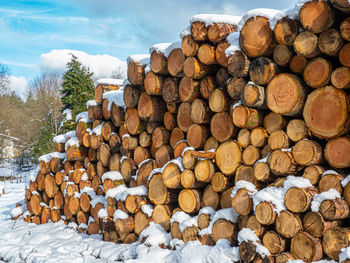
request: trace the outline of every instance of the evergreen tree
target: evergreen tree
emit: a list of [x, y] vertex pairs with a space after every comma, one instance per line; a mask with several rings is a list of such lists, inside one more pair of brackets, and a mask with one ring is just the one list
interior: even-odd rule
[[88, 68], [84, 67], [78, 60], [76, 56], [72, 55], [72, 59], [67, 65], [67, 71], [64, 73], [63, 78], [62, 90], [61, 92], [62, 96], [63, 110], [68, 109], [72, 110], [72, 120], [66, 122], [65, 125], [66, 129], [69, 130], [74, 129], [75, 125], [75, 118], [77, 114], [81, 112], [86, 111], [86, 102], [94, 98], [94, 85], [91, 76], [94, 74], [90, 72]]

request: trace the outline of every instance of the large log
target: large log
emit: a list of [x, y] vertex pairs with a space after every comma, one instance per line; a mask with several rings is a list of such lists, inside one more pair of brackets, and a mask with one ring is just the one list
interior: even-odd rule
[[113, 85], [101, 83], [102, 84], [98, 84], [95, 89], [95, 95], [94, 97], [96, 102], [98, 103], [102, 103], [103, 101], [103, 94], [109, 91], [119, 90], [119, 85]]
[[235, 131], [232, 121], [228, 113], [224, 112], [219, 112], [221, 113], [216, 113], [212, 118], [210, 124], [210, 130], [212, 135], [218, 142], [222, 142], [226, 141], [231, 138]]
[[340, 50], [343, 45], [344, 41], [341, 36], [339, 31], [336, 29], [328, 29], [320, 34], [318, 44], [320, 51], [327, 55], [332, 56], [337, 56]]
[[146, 66], [146, 65], [139, 64], [138, 62], [131, 61], [128, 63], [127, 72], [127, 77], [131, 84], [136, 85], [141, 85], [143, 84], [145, 75], [144, 70]]
[[196, 55], [199, 47], [198, 43], [195, 41], [192, 35], [187, 35], [183, 37], [182, 42], [182, 50], [185, 56], [189, 57], [194, 56]]
[[146, 93], [142, 93], [139, 99], [138, 106], [138, 114], [141, 119], [147, 119], [148, 121], [159, 122], [163, 121], [163, 116], [165, 112], [165, 105], [161, 97], [151, 96], [150, 96]]
[[304, 108], [303, 114], [306, 124], [314, 135], [320, 138], [325, 138], [329, 139], [341, 135], [347, 131], [349, 124], [349, 100], [344, 91], [337, 89], [332, 86], [327, 86], [314, 90], [307, 98]]
[[294, 44], [293, 43], [299, 31], [299, 21], [295, 19], [292, 19], [286, 16], [277, 21], [277, 22], [274, 29], [274, 34], [275, 38], [278, 43], [283, 44], [290, 46]]
[[317, 44], [318, 43], [318, 39], [317, 35], [309, 31], [305, 31], [298, 34], [293, 44], [294, 49], [297, 54], [303, 56], [307, 58], [312, 58], [316, 56], [320, 53], [320, 51]]
[[168, 58], [168, 72], [169, 72], [171, 76], [175, 77], [177, 76], [181, 76], [182, 71], [184, 66], [185, 58], [181, 48], [177, 48], [173, 50], [172, 51]]
[[241, 51], [236, 51], [231, 55], [229, 56], [228, 60], [227, 69], [230, 74], [234, 77], [236, 78], [247, 77], [249, 72], [250, 62], [246, 54]]
[[242, 154], [240, 147], [236, 142], [232, 141], [228, 141], [223, 143], [217, 149], [215, 157], [216, 163], [222, 173], [226, 175], [230, 175], [234, 173], [241, 162]]
[[286, 238], [291, 238], [296, 235], [296, 234], [302, 230], [302, 223], [299, 217], [288, 211], [281, 211], [279, 215], [277, 217], [276, 222], [275, 224], [277, 233]]
[[319, 57], [318, 57], [309, 61], [304, 70], [303, 75], [304, 80], [308, 86], [312, 87], [313, 88], [318, 88], [324, 86], [328, 84], [331, 78], [332, 68], [331, 62], [323, 58]]
[[194, 213], [199, 211], [200, 207], [201, 192], [197, 191], [199, 190], [191, 189], [182, 189], [178, 197], [178, 202], [180, 207], [184, 212], [189, 213]]
[[323, 160], [323, 150], [320, 144], [315, 141], [311, 140], [302, 140], [297, 142], [294, 146], [292, 150], [293, 157], [296, 162], [296, 163], [307, 166], [321, 163]]
[[350, 138], [348, 137], [339, 137], [328, 141], [326, 146], [324, 150], [325, 157], [327, 161], [332, 167], [337, 168], [345, 168], [350, 167]]
[[310, 207], [312, 199], [312, 197], [316, 194], [318, 194], [318, 190], [314, 188], [301, 188], [291, 187], [286, 193], [284, 198], [284, 202], [288, 210], [289, 210], [295, 213], [301, 213], [307, 211]]
[[321, 259], [323, 254], [322, 246], [320, 240], [312, 236], [306, 232], [302, 232], [294, 236], [291, 240], [291, 247], [290, 249], [291, 253], [295, 258], [303, 260], [304, 262], [308, 262], [317, 261]]

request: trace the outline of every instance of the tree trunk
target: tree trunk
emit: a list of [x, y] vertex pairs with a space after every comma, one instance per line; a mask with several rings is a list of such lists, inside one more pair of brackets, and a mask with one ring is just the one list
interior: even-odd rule
[[330, 173], [321, 177], [320, 182], [319, 180], [318, 188], [320, 192], [323, 192], [327, 191], [332, 188], [336, 190], [340, 193], [342, 193], [342, 189], [341, 180], [345, 177], [336, 173], [332, 174]]
[[139, 99], [138, 108], [138, 114], [141, 119], [146, 119], [150, 121], [159, 122], [163, 121], [163, 116], [165, 112], [165, 105], [161, 97], [151, 96], [147, 95], [146, 93], [142, 93]]
[[291, 174], [295, 172], [296, 170], [296, 165], [293, 158], [291, 153], [289, 152], [284, 152], [280, 150], [274, 150], [269, 156], [267, 160], [267, 161], [272, 173], [276, 175], [282, 175]]
[[192, 170], [186, 169], [181, 173], [180, 182], [181, 180], [181, 185], [185, 188], [202, 188], [204, 187], [204, 183], [198, 182], [196, 179], [194, 174]]
[[179, 142], [178, 142], [174, 148], [174, 158], [177, 158], [182, 156], [182, 153], [185, 148], [189, 147], [188, 143], [185, 141], [181, 141]]
[[211, 138], [208, 138], [204, 145], [204, 151], [215, 150], [218, 148], [219, 144], [219, 142], [213, 137], [209, 137]]
[[265, 201], [263, 201], [256, 206], [255, 211], [255, 215], [258, 222], [264, 225], [273, 225], [277, 217], [277, 213], [275, 211], [275, 207], [272, 203]]
[[335, 220], [344, 219], [350, 217], [349, 207], [345, 200], [337, 198], [338, 199], [330, 200], [325, 200], [321, 203], [320, 208], [320, 212], [325, 219], [330, 220]]
[[136, 182], [137, 180], [137, 185], [143, 185], [147, 186], [148, 182], [148, 178], [153, 169], [157, 168], [156, 167], [155, 161], [151, 159], [148, 162], [144, 161], [138, 170], [137, 177]]
[[163, 145], [164, 145], [168, 144], [170, 135], [169, 131], [164, 127], [160, 126], [161, 127], [157, 127], [153, 132], [152, 137], [152, 143], [153, 147], [158, 148]]
[[253, 215], [249, 217], [247, 221], [247, 228], [249, 228], [255, 232], [257, 236], [261, 239], [266, 231], [266, 227], [259, 223], [257, 220], [255, 215]]
[[140, 235], [143, 230], [147, 228], [150, 222], [150, 220], [147, 215], [141, 212], [138, 212], [134, 217], [134, 231], [136, 235]]
[[233, 189], [233, 187], [230, 188], [226, 190], [221, 194], [220, 203], [221, 208], [228, 208], [232, 207], [232, 202], [231, 193]]

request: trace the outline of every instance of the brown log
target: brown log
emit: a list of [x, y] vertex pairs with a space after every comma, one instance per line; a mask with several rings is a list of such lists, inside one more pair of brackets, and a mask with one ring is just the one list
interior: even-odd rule
[[263, 245], [268, 249], [271, 254], [275, 254], [280, 253], [284, 251], [286, 247], [286, 240], [284, 239], [280, 236], [274, 231], [267, 231], [264, 235], [262, 241]]
[[101, 131], [102, 136], [105, 141], [109, 141], [111, 137], [112, 133], [114, 133], [116, 131], [116, 127], [110, 122], [104, 122], [102, 126]]
[[266, 130], [264, 128], [260, 127], [256, 127], [251, 131], [250, 138], [251, 144], [256, 147], [263, 147], [267, 142], [268, 135]]
[[209, 69], [207, 65], [203, 64], [200, 62], [194, 57], [188, 57], [184, 62], [183, 67], [183, 71], [186, 77], [196, 79], [200, 79], [204, 77], [208, 72]]
[[279, 70], [277, 64], [272, 60], [266, 57], [258, 57], [251, 62], [249, 69], [249, 75], [251, 80], [255, 83], [259, 85], [265, 85], [269, 83], [272, 79], [275, 75], [276, 76]]
[[148, 186], [148, 197], [153, 204], [155, 205], [166, 204], [174, 201], [174, 197], [171, 193], [163, 183], [163, 181], [161, 173], [155, 173], [151, 178], [149, 181]]
[[96, 175], [92, 178], [92, 182], [91, 187], [95, 190], [93, 191], [97, 192], [98, 188], [102, 183], [102, 182], [99, 176], [97, 175]]
[[256, 161], [260, 159], [260, 152], [259, 148], [258, 148], [253, 145], [250, 145], [244, 149], [242, 153], [242, 162], [247, 165], [253, 165], [257, 162]]
[[219, 146], [216, 152], [215, 158], [216, 162], [217, 165], [221, 172], [226, 175], [230, 175], [234, 173], [239, 165], [241, 161], [242, 155], [240, 147], [236, 142], [232, 141], [226, 141]]
[[230, 78], [226, 85], [227, 91], [229, 95], [232, 99], [241, 99], [241, 94], [243, 90], [247, 83], [247, 81], [243, 78]]
[[48, 207], [43, 207], [42, 212], [40, 217], [41, 219], [41, 224], [45, 224], [49, 222], [51, 219], [51, 209]]
[[98, 103], [102, 103], [103, 99], [103, 94], [109, 91], [118, 90], [120, 88], [119, 85], [114, 85], [101, 83], [96, 86], [95, 93], [95, 101]]
[[299, 232], [302, 230], [302, 223], [299, 217], [288, 211], [281, 211], [279, 215], [277, 217], [276, 222], [275, 224], [277, 233], [282, 236], [286, 238], [290, 238], [294, 236]]
[[100, 161], [104, 167], [105, 165], [106, 167], [110, 165], [111, 152], [110, 148], [108, 144], [103, 143], [99, 148], [98, 153]]
[[54, 196], [58, 193], [59, 189], [57, 185], [56, 186], [55, 178], [50, 174], [48, 174], [45, 176], [44, 187], [45, 192], [49, 198], [54, 198]]
[[208, 38], [211, 42], [216, 43], [220, 42], [226, 39], [226, 38], [230, 33], [238, 31], [237, 30], [237, 26], [226, 23], [214, 23], [208, 27]]
[[203, 41], [207, 39], [208, 35], [208, 31], [206, 26], [205, 23], [198, 21], [196, 21], [191, 24], [191, 34], [193, 37], [195, 41]]
[[150, 220], [147, 215], [141, 212], [138, 212], [134, 217], [134, 232], [135, 234], [140, 235], [143, 230], [147, 228], [150, 222]]
[[233, 122], [234, 125], [240, 128], [252, 129], [258, 126], [262, 123], [262, 117], [261, 113], [257, 110], [253, 108], [249, 108], [241, 105], [234, 107], [232, 114], [232, 118]]
[[103, 177], [101, 176], [108, 171], [109, 171], [108, 167], [104, 167], [100, 161], [98, 161], [96, 166], [97, 174], [99, 177]]
[[157, 168], [156, 167], [155, 161], [151, 159], [147, 161], [143, 161], [142, 163], [139, 167], [137, 174], [137, 181], [136, 179], [137, 185], [143, 185], [147, 186], [148, 182], [148, 178], [153, 169]]
[[199, 48], [197, 54], [198, 58], [203, 64], [208, 65], [216, 64], [215, 51], [215, 46], [214, 46], [207, 44], [202, 44]]
[[163, 117], [165, 110], [165, 105], [163, 101], [160, 97], [152, 96], [147, 95], [147, 93], [142, 93], [140, 96], [138, 104], [138, 114], [141, 119], [146, 119], [150, 121], [159, 122], [163, 121]]
[[133, 175], [136, 170], [136, 165], [133, 159], [129, 158], [124, 158], [121, 162], [120, 167], [120, 171], [125, 181], [128, 181], [132, 175]]
[[271, 182], [276, 177], [270, 172], [270, 168], [266, 162], [257, 162], [254, 166], [254, 176], [257, 181], [264, 182]]
[[60, 210], [56, 209], [52, 209], [51, 212], [51, 218], [52, 222], [55, 222], [53, 223], [60, 221], [61, 217], [61, 215]]
[[299, 21], [295, 19], [292, 19], [288, 17], [284, 17], [277, 21], [277, 22], [274, 29], [274, 34], [275, 38], [278, 43], [283, 44], [290, 46], [294, 44], [293, 43], [299, 31]]
[[163, 227], [165, 231], [168, 231], [170, 227], [170, 218], [171, 214], [168, 206], [164, 205], [156, 205], [154, 208], [152, 216], [152, 220], [155, 224], [159, 224]]
[[183, 237], [179, 224], [180, 223], [175, 221], [173, 222], [172, 222], [170, 227], [171, 237], [173, 239], [177, 239], [182, 240], [183, 238]]
[[80, 169], [74, 170], [72, 177], [73, 177], [73, 182], [78, 185], [79, 185], [79, 183], [82, 177], [86, 172], [86, 170], [82, 168]]
[[328, 141], [324, 151], [326, 160], [332, 167], [337, 168], [345, 168], [350, 167], [350, 138], [346, 136], [347, 137], [339, 137]]
[[296, 171], [296, 165], [294, 161], [291, 153], [287, 151], [284, 152], [280, 150], [274, 150], [269, 156], [267, 160], [269, 166], [272, 173], [276, 175], [282, 175], [291, 174]]
[[175, 148], [175, 145], [180, 141], [184, 139], [184, 135], [181, 129], [177, 127], [175, 127], [171, 132], [169, 140], [169, 144], [170, 144], [172, 148]]
[[191, 107], [191, 119], [193, 123], [200, 124], [208, 124], [210, 121], [210, 117], [211, 117], [209, 108], [207, 104], [204, 100], [200, 99], [196, 99], [192, 102]]
[[182, 71], [184, 67], [185, 57], [183, 53], [181, 48], [175, 48], [177, 49], [173, 49], [168, 58], [168, 71], [170, 74], [170, 75], [175, 77], [177, 76], [181, 76]]
[[185, 169], [181, 174], [180, 178], [181, 184], [184, 188], [201, 188], [205, 185], [204, 184], [197, 181], [196, 179], [193, 171], [188, 169]]
[[102, 145], [104, 141], [103, 142], [103, 138], [101, 134], [91, 133], [90, 138], [90, 148], [94, 150], [98, 150], [101, 145]]
[[65, 143], [56, 143], [55, 141], [54, 146], [55, 153], [56, 152], [61, 152], [61, 153], [65, 152]]
[[[157, 74], [161, 74], [163, 75], [168, 73], [167, 66], [167, 59], [162, 52], [153, 51], [150, 58], [150, 65], [153, 72]], [[146, 73], [146, 77], [147, 79], [147, 75]]]
[[240, 129], [239, 133], [238, 131], [237, 140], [238, 144], [243, 148], [249, 147], [247, 146], [250, 145], [250, 131], [248, 129], [242, 128], [244, 129]]
[[327, 230], [336, 227], [340, 223], [336, 221], [331, 222], [329, 221], [327, 222], [320, 213], [316, 212], [309, 212], [304, 216], [303, 221], [303, 225], [305, 230], [310, 234], [315, 237], [320, 238], [325, 234]]
[[140, 118], [138, 114], [138, 110], [135, 108], [128, 108], [125, 114], [125, 120], [126, 126], [131, 135], [136, 135], [141, 133], [145, 128], [145, 124], [144, 122], [140, 120]]
[[160, 146], [168, 144], [169, 140], [170, 133], [169, 132], [165, 127], [159, 126], [161, 127], [157, 127], [153, 132], [152, 137], [152, 144], [155, 148], [159, 148]]
[[288, 66], [290, 61], [292, 58], [294, 54], [292, 48], [284, 44], [280, 44], [276, 46], [273, 52], [273, 58], [277, 65], [284, 67]]
[[230, 45], [227, 41], [223, 40], [225, 41], [220, 42], [217, 46], [215, 51], [215, 55], [216, 61], [220, 66], [227, 68], [228, 60], [228, 59], [225, 52], [226, 50]]
[[208, 99], [213, 90], [217, 87], [216, 81], [215, 80], [212, 76], [208, 75], [205, 75], [200, 81], [200, 87], [199, 89], [201, 97], [205, 99]]
[[194, 124], [192, 124], [189, 128], [187, 132], [187, 141], [189, 145], [190, 146], [196, 148], [194, 149], [203, 148], [205, 142], [208, 136], [208, 134], [209, 132], [207, 127], [202, 125]]
[[321, 52], [322, 52], [327, 55], [332, 56], [337, 56], [340, 50], [343, 45], [344, 41], [340, 34], [340, 32], [336, 29], [328, 29], [320, 34], [318, 42], [318, 46]]
[[117, 134], [115, 133], [111, 135], [109, 142], [110, 149], [112, 154], [118, 152], [119, 152], [119, 151], [121, 147], [122, 142], [120, 136]]
[[203, 160], [199, 160], [195, 166], [194, 172], [196, 179], [200, 182], [210, 182], [211, 179], [215, 172], [215, 170], [214, 165], [212, 161], [205, 159], [201, 159]]
[[229, 177], [227, 177], [223, 174], [220, 172], [215, 172], [211, 179], [211, 183], [212, 189], [216, 192], [222, 192], [233, 185]]
[[[350, 19], [348, 18], [346, 18], [340, 25], [339, 31], [340, 30], [341, 37], [347, 41], [350, 41]], [[350, 8], [349, 9], [350, 11]]]
[[320, 51], [317, 44], [318, 43], [318, 39], [317, 35], [309, 31], [305, 31], [298, 34], [293, 44], [293, 46], [295, 51], [298, 55], [303, 56], [307, 58], [312, 58], [320, 54]]
[[213, 224], [212, 235], [212, 236], [215, 242], [216, 242], [221, 239], [225, 239], [229, 240], [232, 245], [234, 243], [236, 239], [237, 231], [236, 225], [231, 222], [224, 219], [219, 219]]
[[255, 215], [253, 215], [249, 217], [247, 221], [247, 228], [249, 228], [254, 231], [259, 238], [263, 238], [262, 237], [266, 231], [266, 227], [259, 223], [257, 220]]
[[79, 205], [82, 211], [86, 213], [88, 213], [89, 212], [91, 207], [90, 202], [90, 196], [86, 193], [82, 193], [80, 197], [80, 201]]
[[226, 92], [222, 89], [216, 89], [210, 94], [209, 101], [209, 106], [212, 112], [222, 112], [226, 110], [228, 105], [228, 96]]
[[79, 198], [74, 196], [72, 196], [69, 200], [69, 202], [68, 207], [72, 215], [76, 215], [80, 209], [79, 200]]
[[192, 151], [188, 150], [183, 153], [182, 159], [183, 165], [185, 169], [193, 169], [195, 165], [197, 160], [195, 159], [197, 158], [192, 155]]
[[153, 71], [150, 71], [146, 73], [144, 81], [144, 86], [145, 92], [149, 95], [162, 95], [163, 82], [163, 78], [162, 75], [155, 74]]
[[291, 253], [295, 258], [303, 260], [305, 262], [309, 262], [316, 261], [321, 259], [323, 254], [322, 245], [320, 240], [312, 236], [306, 232], [301, 232], [292, 238], [291, 243], [291, 247], [290, 249]]
[[339, 67], [332, 72], [331, 79], [332, 85], [339, 89], [346, 89], [350, 88], [350, 69], [347, 67]]
[[177, 164], [173, 163], [169, 163], [163, 168], [162, 177], [163, 182], [165, 186], [171, 189], [174, 189], [179, 188], [181, 180], [180, 181], [181, 175], [181, 171]]
[[98, 105], [93, 106], [93, 112], [94, 118], [92, 119], [96, 119], [100, 120], [103, 119], [102, 105], [100, 104], [96, 104]]
[[335, 220], [344, 219], [350, 217], [350, 213], [348, 205], [344, 199], [336, 198], [338, 199], [330, 200], [325, 200], [321, 203], [320, 208], [320, 212], [325, 219], [330, 220]]
[[291, 120], [290, 120], [286, 128], [286, 132], [290, 140], [294, 141], [292, 142], [297, 142], [301, 140], [306, 138], [309, 134], [310, 133], [304, 121], [304, 120], [297, 119], [293, 119]]
[[204, 207], [211, 207], [215, 210], [217, 210], [219, 205], [220, 197], [219, 199], [219, 194], [213, 190], [212, 186], [209, 184], [208, 184], [203, 193], [201, 202], [201, 206]]
[[194, 213], [199, 211], [200, 207], [201, 192], [197, 191], [199, 190], [191, 189], [182, 189], [178, 197], [178, 202], [180, 207], [184, 212], [189, 213]]
[[265, 201], [263, 201], [256, 206], [255, 211], [255, 215], [258, 222], [264, 225], [270, 225], [274, 223], [277, 217], [277, 213], [275, 211], [275, 207], [272, 203]]
[[62, 164], [63, 159], [60, 159], [55, 157], [50, 159], [50, 168], [52, 173], [56, 173], [63, 169], [63, 162]]
[[140, 94], [141, 94], [140, 88], [138, 86], [126, 85], [123, 92], [123, 97], [124, 103], [127, 108], [132, 108], [137, 106]]
[[203, 213], [198, 215], [197, 222], [199, 229], [204, 229], [208, 227], [210, 223], [210, 216], [212, 215], [204, 213]]
[[195, 41], [192, 35], [187, 35], [182, 38], [182, 50], [185, 56], [190, 57], [192, 57], [196, 55], [199, 47], [198, 43]]
[[248, 107], [259, 108], [266, 108], [265, 99], [265, 88], [261, 86], [257, 85], [253, 83], [248, 83], [243, 89], [241, 92], [241, 98], [242, 104]]
[[182, 78], [179, 85], [179, 96], [182, 102], [189, 102], [194, 100], [195, 99], [199, 96], [199, 82], [191, 78], [185, 76], [185, 77]]
[[281, 253], [275, 256], [275, 262], [278, 263], [286, 263], [290, 260], [295, 260], [295, 258], [288, 252], [285, 252]]
[[221, 208], [228, 208], [232, 207], [232, 200], [231, 193], [233, 189], [233, 187], [230, 188], [224, 191], [221, 195], [220, 200], [220, 204]]
[[176, 122], [176, 118], [175, 114], [171, 113], [168, 111], [166, 112], [165, 113], [163, 118], [163, 122], [166, 129], [170, 131], [175, 128], [177, 124]]
[[132, 232], [133, 232], [135, 224], [134, 225], [134, 220], [132, 216], [129, 216], [125, 219], [117, 219], [115, 222], [115, 228], [119, 235], [126, 234]]
[[319, 182], [318, 187], [320, 192], [324, 192], [327, 191], [332, 188], [336, 190], [340, 193], [342, 193], [342, 189], [341, 180], [345, 177], [341, 175], [336, 173], [329, 173], [327, 174], [322, 176], [322, 177]]
[[173, 158], [173, 152], [172, 148], [168, 145], [162, 145], [161, 147], [157, 149], [155, 153], [155, 157], [156, 163], [158, 167], [162, 167]]
[[332, 259], [337, 260], [339, 260], [339, 255], [341, 251], [341, 248], [349, 247], [350, 243], [350, 232], [348, 228], [335, 228], [327, 231], [323, 237], [322, 244], [323, 250], [326, 255]]
[[293, 73], [298, 74], [302, 74], [304, 69], [305, 68], [308, 61], [306, 57], [302, 55], [294, 55], [289, 62], [289, 68]]
[[50, 168], [50, 162], [40, 161], [39, 166], [40, 164], [40, 172], [44, 175], [50, 173], [51, 169]]
[[304, 4], [300, 10], [299, 14], [299, 18], [302, 25], [305, 29], [314, 33], [320, 33], [326, 30], [332, 26], [334, 22], [334, 12], [331, 6], [328, 2], [311, 1]]
[[218, 149], [219, 143], [214, 137], [211, 137], [207, 139], [204, 145], [204, 151], [207, 151], [215, 149], [216, 151], [217, 147]]
[[294, 116], [298, 114], [302, 111], [304, 104], [305, 96], [305, 92], [301, 82], [297, 76], [291, 74], [285, 73], [281, 73], [272, 79], [268, 85], [266, 89], [266, 102], [267, 106], [271, 111], [285, 115]]
[[144, 131], [140, 134], [139, 138], [139, 142], [140, 146], [146, 148], [146, 147], [150, 147], [152, 143], [152, 136], [145, 131]]
[[90, 222], [88, 226], [88, 231], [87, 231], [89, 235], [98, 234], [99, 234], [99, 226], [97, 222]]
[[169, 77], [164, 80], [163, 89], [162, 95], [165, 102], [170, 103], [178, 102], [180, 101], [179, 92], [179, 82], [177, 78], [176, 78]]
[[177, 120], [178, 126], [183, 132], [187, 132], [188, 128], [192, 125], [191, 114], [191, 104], [187, 102], [185, 102], [180, 104], [177, 115]]
[[186, 243], [192, 241], [198, 240], [198, 232], [199, 230], [197, 226], [190, 226], [185, 228], [182, 234], [183, 234], [183, 239], [184, 243]]
[[240, 188], [232, 199], [232, 206], [236, 212], [240, 215], [244, 216], [248, 216], [253, 210], [253, 201], [247, 189], [243, 188]]
[[142, 65], [137, 62], [131, 61], [128, 63], [127, 70], [127, 77], [131, 84], [136, 85], [141, 85], [143, 84], [145, 75], [144, 70], [146, 66], [147, 65]]
[[185, 141], [182, 141], [178, 142], [174, 148], [174, 158], [177, 158], [182, 156], [182, 152], [183, 152], [185, 148], [189, 147], [188, 143]]
[[240, 78], [247, 77], [249, 72], [250, 62], [246, 54], [240, 51], [236, 51], [231, 55], [229, 56], [228, 61], [227, 69], [230, 74], [235, 78]]
[[219, 112], [221, 113], [217, 113], [212, 117], [210, 125], [210, 130], [212, 135], [218, 142], [222, 142], [226, 141], [231, 138], [234, 133], [234, 127], [232, 123], [232, 121], [228, 113], [224, 112]]
[[323, 151], [321, 145], [316, 142], [317, 141], [307, 140], [299, 140], [295, 145], [292, 150], [293, 157], [295, 161], [299, 164], [308, 166], [321, 163], [323, 160]]
[[140, 211], [142, 206], [143, 205], [147, 203], [146, 198], [145, 196], [132, 195], [128, 195], [125, 200], [125, 206], [128, 212], [134, 214]]
[[111, 155], [110, 160], [110, 166], [109, 164], [110, 171], [120, 171], [120, 165], [121, 155], [117, 153], [115, 153]]
[[304, 80], [308, 86], [312, 87], [313, 88], [318, 88], [324, 86], [328, 84], [330, 80], [332, 71], [332, 67], [331, 63], [327, 60], [323, 58], [319, 57], [318, 57], [309, 61], [304, 70], [303, 75]]
[[[273, 33], [269, 26], [269, 22], [267, 18], [260, 16], [259, 16], [248, 19], [241, 30], [240, 34], [240, 38], [239, 40], [241, 49], [250, 57], [267, 56], [271, 54], [275, 44]], [[259, 34], [259, 38], [255, 37]]]
[[317, 185], [322, 174], [324, 173], [325, 169], [322, 167], [318, 165], [312, 165], [307, 167], [306, 167], [302, 176], [310, 181], [312, 185]]
[[42, 200], [41, 196], [36, 194], [32, 194], [32, 195], [29, 202], [31, 209], [34, 215], [41, 215], [42, 208], [40, 204], [42, 201]]
[[[267, 134], [271, 134], [276, 131], [284, 129], [286, 125], [286, 121], [284, 117], [280, 114], [274, 113], [275, 112], [270, 112], [264, 117], [263, 121], [263, 125], [266, 130], [269, 133]], [[285, 148], [289, 148], [287, 147], [282, 147]]]
[[137, 146], [134, 151], [133, 156], [134, 162], [135, 160], [136, 165], [139, 165], [142, 161], [151, 158], [149, 149], [141, 147], [142, 146]]
[[343, 0], [331, 0], [330, 2], [332, 3], [333, 7], [334, 7], [345, 13], [349, 13], [350, 11], [350, 5], [347, 1]]
[[284, 198], [284, 202], [288, 210], [289, 210], [295, 213], [301, 213], [307, 211], [310, 207], [312, 199], [312, 197], [316, 194], [318, 194], [318, 190], [315, 188], [301, 188], [291, 187], [286, 193]]
[[[342, 90], [337, 89], [332, 86], [325, 86], [325, 87], [317, 89], [310, 94], [307, 99], [304, 108], [303, 116], [306, 124], [314, 135], [321, 138], [325, 138], [329, 139], [341, 135], [348, 129], [349, 123], [348, 119], [349, 103], [348, 97], [346, 95]], [[337, 115], [337, 118], [333, 117]]]
[[240, 257], [243, 262], [253, 262], [257, 254], [256, 251], [256, 245], [251, 241], [243, 241], [240, 245], [239, 247], [239, 251]]

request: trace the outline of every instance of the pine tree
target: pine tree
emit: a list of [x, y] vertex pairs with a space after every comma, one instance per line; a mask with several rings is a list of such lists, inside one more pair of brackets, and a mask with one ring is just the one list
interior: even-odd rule
[[74, 129], [75, 125], [75, 118], [77, 114], [81, 112], [86, 111], [86, 102], [94, 98], [94, 85], [91, 77], [93, 74], [89, 70], [79, 62], [76, 56], [72, 55], [72, 59], [67, 65], [67, 70], [63, 76], [63, 82], [62, 86], [63, 88], [61, 92], [62, 96], [63, 109], [61, 110], [70, 109], [72, 112], [72, 120], [66, 122], [65, 126], [67, 130]]

